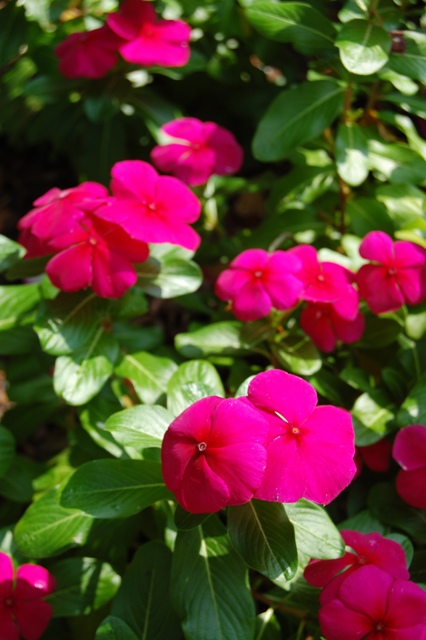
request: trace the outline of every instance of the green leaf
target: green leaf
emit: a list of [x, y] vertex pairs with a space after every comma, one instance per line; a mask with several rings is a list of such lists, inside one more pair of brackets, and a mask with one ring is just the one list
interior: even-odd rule
[[376, 189], [376, 198], [385, 205], [393, 221], [402, 227], [408, 223], [417, 222], [424, 214], [424, 193], [412, 184], [399, 184], [397, 185], [385, 185]]
[[205, 394], [199, 397], [205, 397], [208, 395], [213, 395], [224, 397], [225, 393], [221, 379], [215, 367], [209, 362], [202, 360], [192, 360], [192, 361], [181, 364], [170, 379], [167, 388], [167, 405], [172, 414], [177, 415], [193, 403], [194, 394], [202, 389]]
[[397, 420], [400, 427], [417, 424], [421, 424], [426, 425], [426, 373], [424, 373], [404, 401], [397, 415]]
[[132, 286], [119, 300], [110, 300], [110, 308], [112, 317], [122, 319], [139, 317], [148, 312], [149, 308], [147, 299], [143, 291], [136, 286]]
[[320, 370], [322, 366], [322, 360], [318, 350], [310, 338], [306, 337], [294, 336], [287, 339], [278, 346], [272, 346], [273, 351], [280, 362], [287, 369], [294, 374], [308, 376], [313, 374]]
[[210, 517], [211, 514], [207, 513], [201, 514], [193, 514], [185, 510], [177, 503], [174, 518], [174, 522], [177, 528], [185, 531], [193, 529], [197, 527]]
[[426, 171], [426, 162], [417, 152], [406, 145], [401, 143], [387, 144], [374, 140], [369, 140], [369, 167], [377, 173], [379, 179], [383, 181], [386, 180], [394, 184], [402, 184], [411, 183], [416, 184], [423, 181]]
[[228, 529], [231, 540], [237, 550], [248, 565], [271, 579], [278, 579], [289, 580], [294, 576], [297, 568], [298, 560], [294, 529], [286, 513], [284, 506], [279, 503], [254, 500], [246, 504], [228, 508]]
[[395, 406], [386, 394], [381, 389], [375, 389], [365, 393], [357, 398], [351, 412], [353, 419], [357, 446], [366, 446], [373, 444], [381, 439], [392, 430], [390, 424], [394, 417]]
[[335, 155], [338, 173], [345, 182], [351, 186], [358, 186], [364, 182], [368, 175], [368, 145], [364, 134], [360, 126], [352, 122], [352, 124], [340, 124], [337, 133], [335, 147]]
[[56, 589], [47, 599], [53, 610], [53, 615], [57, 617], [65, 617], [86, 615], [102, 607], [114, 597], [120, 585], [121, 578], [108, 563], [92, 558], [68, 558], [54, 564], [50, 568], [56, 580]]
[[416, 509], [410, 506], [401, 499], [397, 493], [394, 484], [382, 483], [375, 485], [370, 492], [368, 498], [368, 506], [372, 513], [383, 522], [388, 525], [399, 528], [408, 534], [415, 540], [421, 543], [426, 543], [426, 511]]
[[[424, 83], [426, 82], [426, 38], [425, 34], [421, 32], [403, 31], [402, 36], [405, 46], [404, 52], [400, 53], [392, 53], [388, 63], [389, 68], [399, 73]], [[403, 101], [407, 102], [405, 95]]]
[[401, 332], [401, 326], [397, 321], [390, 318], [385, 318], [374, 316], [366, 316], [366, 325], [364, 333], [358, 343], [360, 347], [370, 349], [375, 349], [387, 346], [396, 341], [396, 340]]
[[31, 322], [32, 317], [30, 313], [40, 300], [40, 290], [38, 284], [30, 284], [26, 285], [10, 285], [0, 286], [0, 332], [23, 324]]
[[0, 427], [0, 477], [5, 474], [12, 463], [15, 456], [15, 440], [11, 432], [7, 429], [1, 426]]
[[301, 53], [309, 55], [319, 53], [331, 48], [334, 44], [335, 28], [331, 22], [315, 9], [308, 4], [295, 2], [287, 2], [283, 4], [278, 4], [274, 2], [259, 1], [251, 4], [246, 11], [247, 19], [261, 34], [272, 40], [283, 42], [291, 42], [296, 50]]
[[90, 342], [83, 348], [76, 351], [70, 356], [60, 356], [56, 361], [54, 373], [54, 388], [56, 393], [68, 403], [74, 406], [82, 405], [92, 399], [100, 390], [113, 372], [115, 362], [119, 353], [119, 347], [114, 337], [106, 333], [104, 327], [100, 326], [97, 330]]
[[115, 369], [116, 374], [131, 381], [138, 397], [141, 401], [147, 404], [154, 404], [166, 393], [168, 383], [178, 366], [174, 361], [169, 358], [159, 357], [146, 352], [130, 354], [125, 355]]
[[172, 555], [169, 549], [160, 541], [144, 543], [137, 551], [123, 579], [121, 587], [114, 601], [112, 608], [112, 614], [119, 617], [127, 623], [138, 638], [148, 640], [153, 638], [172, 640], [181, 640], [181, 631], [179, 621], [172, 607], [169, 596]]
[[380, 230], [392, 236], [395, 230], [393, 222], [388, 213], [385, 206], [378, 201], [372, 198], [358, 198], [348, 202], [346, 208], [346, 212], [350, 217], [350, 222], [353, 232], [362, 238], [371, 231], [376, 230]]
[[134, 457], [134, 452], [140, 453], [143, 449], [154, 447], [160, 448], [164, 434], [173, 419], [173, 415], [167, 410], [161, 406], [151, 405], [139, 405], [114, 414], [106, 421], [104, 428], [110, 431], [116, 441], [126, 449], [131, 457]]
[[164, 484], [159, 463], [143, 460], [97, 460], [85, 464], [78, 468], [64, 486], [61, 496], [61, 505], [67, 508], [77, 508], [97, 518], [123, 518], [135, 514], [156, 502], [170, 495]]
[[61, 507], [58, 500], [59, 490], [55, 488], [44, 495], [31, 505], [18, 522], [15, 529], [15, 539], [18, 549], [26, 556], [32, 558], [41, 558], [58, 555], [73, 547], [84, 545], [93, 522], [92, 518], [77, 509], [68, 509]]
[[179, 353], [188, 358], [201, 358], [210, 355], [236, 355], [245, 354], [250, 347], [247, 343], [243, 342], [241, 332], [244, 326], [243, 323], [236, 321], [226, 321], [211, 324], [196, 330], [176, 335], [175, 340], [175, 346]]
[[194, 253], [179, 246], [164, 243], [150, 246], [150, 255], [147, 261], [137, 265], [138, 286], [151, 295], [163, 299], [172, 298], [196, 291], [201, 284], [202, 280], [201, 270], [196, 263], [190, 260]]
[[287, 156], [289, 152], [296, 147], [317, 137], [329, 126], [341, 112], [343, 108], [343, 95], [346, 88], [330, 80], [302, 83], [295, 88], [283, 92], [275, 98], [260, 121], [253, 142], [253, 154], [259, 160], [265, 162], [271, 162], [279, 160]]
[[314, 558], [323, 560], [339, 558], [344, 554], [345, 546], [344, 542], [338, 530], [328, 515], [324, 508], [305, 499], [302, 499], [297, 502], [292, 504], [286, 504], [285, 508], [288, 518], [294, 527], [297, 550], [310, 558]]
[[211, 534], [207, 525], [214, 526], [216, 520], [208, 518], [205, 530], [201, 527], [187, 531], [179, 531], [176, 538], [172, 569], [171, 586], [171, 595], [173, 604], [181, 620], [186, 640], [227, 640], [231, 639], [252, 640], [254, 631], [254, 606], [247, 584], [247, 572], [245, 564], [233, 548], [227, 535], [223, 534], [222, 529]]
[[383, 99], [397, 105], [410, 114], [414, 114], [419, 116], [426, 119], [426, 106], [424, 97], [419, 95], [409, 96], [403, 96], [399, 93], [388, 93], [390, 94], [383, 95]]
[[11, 240], [5, 236], [0, 235], [0, 272], [2, 272], [9, 268], [21, 259], [26, 253], [25, 248], [21, 245]]
[[94, 293], [61, 293], [53, 300], [45, 302], [34, 328], [38, 335], [43, 351], [51, 355], [66, 355], [82, 348], [93, 339], [99, 328], [100, 321], [105, 317], [106, 309], [105, 301], [98, 298]]
[[339, 48], [342, 63], [350, 72], [360, 75], [370, 75], [376, 72], [384, 66], [388, 60], [391, 47], [391, 39], [388, 33], [382, 28], [374, 25], [362, 19], [356, 19], [345, 23], [340, 31], [335, 45]]
[[96, 633], [95, 640], [138, 640], [138, 637], [124, 621], [115, 616], [108, 616], [101, 624], [98, 628]]
[[7, 472], [0, 477], [0, 494], [10, 500], [15, 502], [26, 503], [31, 501], [33, 497], [33, 480], [40, 474], [41, 469], [39, 464], [22, 456], [17, 455], [13, 459], [7, 470]]
[[5, 3], [0, 8], [0, 66], [6, 65], [14, 60], [20, 54], [20, 48], [26, 45], [27, 41], [27, 25], [25, 17], [25, 12], [22, 6], [18, 6], [14, 3]]

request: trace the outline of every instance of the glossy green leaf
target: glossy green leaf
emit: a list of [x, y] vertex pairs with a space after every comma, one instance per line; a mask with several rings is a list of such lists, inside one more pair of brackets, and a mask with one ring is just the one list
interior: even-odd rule
[[165, 432], [173, 419], [173, 415], [167, 410], [161, 406], [151, 405], [139, 405], [114, 414], [109, 418], [105, 424], [105, 429], [111, 432], [115, 440], [123, 446], [130, 453], [143, 451], [144, 448], [160, 447]]
[[248, 6], [246, 13], [249, 22], [263, 35], [270, 39], [282, 42], [291, 42], [297, 51], [309, 55], [319, 53], [334, 46], [335, 29], [332, 23], [322, 14], [307, 3], [289, 2], [278, 4], [274, 2], [260, 1], [255, 1]]
[[67, 508], [77, 508], [97, 518], [123, 518], [135, 514], [159, 500], [169, 497], [169, 493], [165, 487], [159, 463], [142, 460], [98, 460], [84, 464], [78, 468], [64, 486], [61, 496], [61, 505]]
[[118, 344], [113, 336], [105, 332], [105, 330], [101, 325], [97, 330], [90, 342], [83, 348], [76, 351], [70, 356], [60, 356], [56, 361], [53, 380], [55, 392], [68, 403], [76, 406], [84, 404], [93, 398], [100, 390], [113, 372], [115, 362], [119, 352]]
[[97, 629], [95, 640], [138, 640], [138, 637], [124, 621], [117, 617], [111, 615], [106, 618]]
[[150, 246], [150, 256], [146, 262], [137, 265], [138, 284], [141, 288], [152, 296], [165, 299], [187, 294], [196, 291], [202, 283], [202, 275], [199, 266], [190, 259], [194, 253], [179, 246], [164, 243]]
[[322, 365], [322, 360], [318, 350], [310, 338], [306, 337], [294, 336], [287, 339], [277, 347], [273, 346], [273, 350], [276, 356], [286, 369], [297, 375], [312, 375], [321, 369]]
[[141, 353], [128, 354], [124, 356], [115, 369], [116, 374], [122, 377], [130, 380], [139, 399], [146, 404], [155, 404], [166, 393], [169, 380], [177, 369], [178, 365], [171, 359], [153, 355], [147, 352], [139, 352]]
[[390, 69], [424, 83], [426, 82], [426, 36], [423, 32], [403, 31], [402, 36], [404, 44], [404, 51], [399, 53], [396, 52], [391, 54], [388, 65]]
[[406, 426], [416, 424], [426, 424], [426, 374], [423, 374], [416, 384], [412, 389], [404, 401], [397, 415], [397, 418], [399, 426]]
[[52, 607], [54, 616], [63, 617], [86, 615], [103, 606], [114, 597], [120, 585], [121, 578], [108, 563], [92, 558], [68, 558], [55, 563], [50, 569], [56, 580], [56, 588], [47, 600]]
[[296, 147], [321, 135], [326, 128], [330, 126], [343, 109], [343, 96], [345, 88], [332, 80], [322, 80], [301, 84], [295, 88], [280, 93], [273, 101], [260, 121], [253, 142], [253, 154], [259, 160], [265, 162], [273, 162], [286, 157], [290, 151]]
[[5, 236], [0, 235], [0, 273], [9, 268], [22, 258], [25, 254], [25, 250], [23, 246], [11, 240]]
[[367, 141], [361, 127], [354, 123], [349, 124], [340, 124], [338, 130], [335, 143], [335, 155], [338, 173], [341, 178], [350, 186], [358, 186], [364, 182], [368, 175], [368, 146]]
[[15, 440], [12, 434], [9, 430], [5, 428], [0, 426], [0, 477], [5, 474], [12, 463], [15, 455]]
[[386, 483], [381, 483], [375, 485], [371, 490], [368, 497], [368, 506], [372, 513], [384, 523], [392, 527], [396, 527], [407, 533], [415, 540], [421, 543], [426, 543], [425, 511], [413, 508], [403, 501], [397, 493], [394, 484]]
[[288, 517], [294, 528], [297, 548], [300, 552], [309, 557], [324, 560], [337, 558], [343, 556], [345, 545], [338, 530], [327, 513], [324, 508], [305, 499], [302, 499], [295, 503], [285, 505], [285, 509]]
[[417, 184], [423, 180], [426, 172], [426, 162], [417, 151], [404, 144], [399, 143], [385, 144], [376, 140], [369, 140], [369, 166], [371, 170], [375, 171], [379, 179], [383, 181], [387, 180], [393, 184]]
[[355, 198], [347, 203], [346, 212], [350, 217], [350, 224], [352, 229], [358, 236], [362, 238], [371, 231], [380, 230], [392, 236], [394, 232], [394, 224], [385, 207], [382, 203], [372, 198]]
[[32, 317], [30, 313], [35, 307], [40, 300], [40, 290], [38, 284], [28, 284], [26, 285], [8, 285], [0, 286], [0, 331], [6, 330], [17, 326], [31, 322]]
[[246, 504], [228, 508], [228, 529], [231, 540], [237, 550], [248, 565], [271, 579], [279, 579], [288, 580], [294, 576], [297, 568], [298, 559], [294, 529], [282, 504], [257, 500], [253, 500]]
[[246, 353], [249, 348], [248, 344], [243, 342], [241, 332], [244, 325], [236, 321], [226, 321], [211, 324], [196, 330], [176, 335], [175, 340], [176, 349], [184, 356], [188, 358], [200, 358], [210, 355], [236, 355]]
[[424, 97], [420, 95], [406, 96], [402, 96], [398, 93], [389, 93], [382, 97], [387, 101], [396, 104], [400, 107], [405, 111], [411, 114], [415, 114], [423, 118], [426, 118], [426, 106], [425, 102]]
[[175, 415], [179, 414], [194, 402], [194, 398], [200, 390], [202, 394], [197, 399], [211, 395], [223, 397], [225, 393], [221, 379], [216, 369], [211, 363], [201, 360], [192, 360], [192, 361], [181, 364], [170, 379], [167, 388], [167, 405], [169, 410]]
[[335, 45], [339, 48], [341, 61], [346, 68], [352, 73], [360, 75], [370, 75], [376, 72], [384, 66], [388, 60], [391, 46], [391, 39], [388, 33], [382, 28], [359, 18], [345, 23], [340, 31]]
[[15, 539], [18, 549], [26, 556], [32, 558], [41, 558], [58, 555], [73, 547], [84, 545], [93, 522], [91, 517], [83, 513], [78, 509], [65, 509], [58, 502], [59, 490], [55, 488], [44, 495], [31, 505], [18, 522], [15, 529]]
[[17, 455], [12, 460], [7, 470], [0, 478], [0, 495], [5, 497], [14, 502], [26, 503], [32, 500], [34, 492], [33, 486], [33, 482], [41, 471], [41, 466], [37, 463], [23, 456]]
[[185, 531], [193, 529], [197, 527], [203, 523], [211, 514], [206, 513], [202, 514], [193, 514], [187, 511], [177, 504], [174, 516], [174, 522], [177, 528]]
[[380, 186], [376, 191], [376, 198], [385, 205], [392, 220], [402, 227], [408, 223], [415, 222], [424, 215], [424, 193], [412, 184], [399, 184], [397, 185], [388, 185]]
[[146, 543], [139, 547], [123, 578], [122, 584], [112, 606], [112, 614], [125, 621], [140, 639], [163, 638], [169, 640], [181, 640], [181, 631], [179, 621], [172, 607], [169, 596], [172, 555], [169, 549], [160, 541]]
[[247, 583], [247, 570], [245, 564], [232, 546], [228, 537], [221, 528], [210, 533], [216, 520], [209, 518], [205, 524], [206, 530], [201, 527], [187, 531], [178, 531], [173, 558], [171, 585], [171, 594], [173, 605], [181, 620], [186, 640], [227, 640], [231, 638], [241, 640], [252, 640], [254, 631], [254, 607]]
[[25, 12], [22, 6], [18, 6], [14, 3], [6, 3], [0, 7], [0, 66], [6, 65], [11, 63], [18, 57], [21, 50], [27, 43], [27, 24], [25, 18]]
[[391, 423], [394, 417], [394, 404], [382, 390], [375, 389], [371, 391], [364, 393], [357, 398], [351, 412], [354, 424], [356, 440], [357, 446], [367, 446], [376, 442], [384, 437], [391, 429]]

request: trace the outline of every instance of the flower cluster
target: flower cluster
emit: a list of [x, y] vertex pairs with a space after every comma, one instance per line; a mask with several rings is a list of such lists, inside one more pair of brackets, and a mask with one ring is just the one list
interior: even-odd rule
[[215, 512], [226, 506], [246, 503], [253, 497], [267, 501], [294, 502], [303, 497], [322, 504], [330, 503], [352, 480], [356, 471], [354, 460], [354, 432], [348, 411], [331, 406], [317, 406], [317, 394], [309, 383], [298, 377], [280, 370], [271, 370], [256, 375], [249, 385], [247, 396], [234, 399], [210, 397], [195, 402], [171, 423], [164, 437], [162, 448], [162, 466], [165, 483], [186, 510], [195, 513], [208, 513]]
[[42, 600], [54, 591], [56, 585], [53, 576], [43, 567], [31, 564], [20, 565], [15, 573], [11, 558], [6, 554], [0, 551], [0, 640], [19, 640], [20, 636], [26, 640], [38, 640], [46, 629], [52, 615], [52, 609], [49, 603]]
[[286, 251], [276, 251], [271, 254], [261, 250], [250, 249], [237, 256], [221, 274], [216, 282], [215, 291], [219, 298], [230, 303], [234, 314], [239, 320], [250, 321], [267, 316], [273, 307], [279, 310], [288, 310], [303, 300], [307, 302], [300, 314], [300, 325], [305, 332], [322, 351], [329, 352], [334, 349], [338, 340], [344, 343], [355, 342], [361, 338], [365, 327], [365, 319], [359, 308], [360, 295], [373, 313], [385, 313], [397, 310], [404, 304], [418, 304], [426, 299], [426, 250], [414, 243], [403, 241], [394, 242], [384, 232], [374, 231], [366, 235], [360, 246], [360, 256], [373, 261], [361, 267], [357, 274], [338, 264], [319, 260], [315, 248], [309, 245], [301, 245]]
[[396, 488], [398, 493], [402, 499], [412, 506], [421, 509], [426, 509], [426, 497], [425, 493], [426, 481], [426, 427], [421, 425], [413, 425], [405, 428], [398, 432], [394, 442], [392, 454], [394, 459], [399, 463], [402, 468], [397, 475], [396, 484]]
[[189, 41], [191, 30], [187, 24], [179, 20], [169, 20], [157, 19], [152, 3], [145, 0], [125, 0], [121, 5], [119, 11], [108, 15], [106, 24], [100, 28], [87, 32], [72, 34], [56, 47], [55, 53], [60, 58], [59, 67], [62, 74], [69, 78], [101, 78], [116, 65], [118, 53], [128, 62], [144, 66], [152, 66], [156, 65], [172, 67], [186, 66], [190, 56]]
[[135, 160], [119, 162], [112, 167], [111, 196], [106, 188], [97, 183], [87, 182], [68, 190], [52, 189], [34, 202], [35, 208], [19, 221], [21, 232], [19, 240], [28, 249], [27, 258], [55, 254], [48, 262], [46, 271], [54, 285], [66, 292], [73, 292], [91, 286], [97, 295], [108, 298], [119, 298], [138, 280], [134, 263], [141, 263], [147, 259], [149, 252], [147, 243], [172, 243], [195, 251], [201, 241], [198, 235], [189, 225], [198, 219], [201, 207], [197, 197], [175, 177], [159, 176], [153, 167], [145, 162]]
[[340, 533], [349, 549], [343, 557], [335, 560], [311, 561], [304, 571], [305, 578], [311, 585], [322, 588], [320, 599], [321, 606], [319, 617], [322, 633], [329, 640], [357, 640], [364, 638], [371, 640], [387, 640], [421, 638], [426, 634], [426, 593], [417, 585], [410, 581], [405, 555], [401, 546], [377, 533], [363, 534], [356, 531], [344, 530]]

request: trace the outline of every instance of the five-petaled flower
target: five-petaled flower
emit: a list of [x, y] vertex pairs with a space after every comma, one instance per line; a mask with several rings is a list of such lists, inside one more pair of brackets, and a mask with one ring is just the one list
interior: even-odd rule
[[414, 425], [406, 427], [399, 431], [395, 439], [393, 447], [393, 457], [399, 463], [402, 468], [397, 475], [396, 484], [397, 491], [401, 498], [412, 506], [421, 509], [426, 509], [426, 427], [421, 425]]
[[119, 50], [121, 55], [126, 61], [145, 66], [160, 65], [158, 66], [178, 67], [186, 65], [190, 56], [189, 41], [192, 29], [185, 23], [179, 20], [167, 20], [157, 19], [152, 3], [144, 0], [124, 0], [120, 7], [119, 12], [109, 14], [107, 18], [107, 24], [122, 40]]
[[426, 637], [426, 593], [416, 584], [408, 580], [395, 579], [387, 572], [373, 565], [368, 565], [360, 568], [345, 579], [341, 585], [337, 596], [326, 603], [319, 612], [319, 618], [322, 634], [329, 640], [420, 640]]
[[350, 483], [357, 471], [353, 458], [355, 452], [354, 441], [354, 432], [350, 415], [346, 410], [327, 405], [318, 407], [316, 390], [306, 381], [296, 376], [280, 370], [270, 370], [254, 376], [248, 388], [248, 399], [261, 413], [270, 425], [267, 441], [267, 464], [263, 481], [255, 496], [259, 499], [282, 502], [294, 502], [303, 497], [321, 504], [328, 504]]
[[168, 489], [173, 491], [179, 504], [188, 511], [194, 513], [213, 513], [228, 505], [239, 505], [250, 501], [262, 480], [266, 462], [266, 452], [264, 444], [268, 428], [267, 423], [260, 413], [240, 399], [225, 399], [211, 395], [196, 402], [181, 413], [171, 424], [165, 434], [162, 446], [162, 468], [164, 480]]
[[239, 254], [219, 276], [215, 286], [215, 293], [222, 300], [231, 302], [234, 315], [240, 320], [247, 321], [259, 319], [268, 315], [273, 307], [279, 310], [286, 310], [292, 308], [298, 302], [302, 284], [298, 277], [300, 268], [300, 261], [289, 252], [277, 251], [271, 254], [261, 249], [250, 249]]
[[418, 304], [426, 298], [426, 249], [409, 241], [393, 241], [387, 234], [381, 231], [372, 231], [366, 235], [360, 245], [359, 252], [362, 257], [373, 262], [361, 267], [357, 274], [356, 279], [360, 294], [365, 300], [373, 313], [378, 314], [395, 311], [401, 308], [405, 303], [413, 305]]
[[41, 637], [48, 625], [52, 614], [52, 609], [49, 603], [42, 600], [55, 590], [55, 578], [43, 567], [31, 564], [22, 564], [15, 573], [11, 558], [6, 554], [0, 551], [0, 640], [18, 640], [22, 637], [26, 640], [37, 640]]
[[204, 184], [213, 174], [223, 176], [237, 172], [241, 167], [243, 159], [243, 153], [242, 149], [231, 132], [213, 122], [203, 122], [195, 118], [187, 118], [174, 120], [161, 127], [161, 131], [168, 136], [167, 142], [155, 147], [151, 153], [151, 159], [161, 172], [172, 174], [187, 184], [193, 186]]

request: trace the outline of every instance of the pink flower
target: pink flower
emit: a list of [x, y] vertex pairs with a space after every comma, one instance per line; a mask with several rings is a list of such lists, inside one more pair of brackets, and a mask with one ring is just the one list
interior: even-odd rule
[[405, 241], [393, 241], [388, 235], [380, 231], [372, 231], [365, 236], [359, 248], [360, 255], [375, 263], [362, 266], [358, 272], [356, 279], [360, 294], [366, 301], [373, 313], [377, 314], [395, 311], [402, 307], [405, 303], [415, 305], [423, 301], [426, 297], [426, 250], [418, 245]]
[[215, 284], [215, 293], [221, 300], [231, 301], [233, 314], [240, 320], [249, 321], [258, 319], [267, 316], [273, 307], [279, 310], [287, 310], [297, 304], [302, 285], [298, 278], [300, 266], [299, 260], [289, 252], [277, 251], [271, 254], [261, 249], [251, 249], [243, 252], [232, 261], [229, 267], [220, 274]]
[[70, 292], [77, 291], [92, 286], [94, 292], [101, 297], [110, 298], [119, 298], [137, 281], [136, 271], [131, 262], [140, 263], [147, 259], [149, 251], [146, 243], [132, 239], [118, 225], [93, 217], [78, 220], [78, 228], [51, 241], [50, 246], [59, 253], [50, 260], [46, 268], [46, 272], [54, 285], [63, 291]]
[[306, 381], [298, 377], [279, 370], [270, 370], [255, 376], [248, 387], [248, 400], [258, 409], [268, 422], [269, 430], [267, 441], [267, 463], [264, 480], [254, 496], [263, 500], [283, 502], [294, 502], [303, 497], [318, 503], [326, 504], [332, 501], [352, 480], [356, 472], [356, 468], [353, 458], [355, 452], [354, 435], [350, 414], [346, 411], [332, 406], [317, 406], [317, 395], [315, 389]]
[[258, 412], [239, 399], [227, 399], [211, 396], [198, 401], [189, 407], [172, 422], [165, 434], [162, 447], [162, 467], [164, 480], [168, 489], [174, 492], [178, 503], [188, 511], [194, 513], [210, 513], [215, 512], [226, 506], [243, 504], [250, 501], [262, 481], [266, 459], [264, 443], [267, 431], [267, 423]]
[[30, 230], [33, 235], [43, 241], [47, 241], [59, 235], [69, 232], [78, 227], [78, 220], [86, 216], [85, 209], [96, 204], [101, 204], [108, 196], [108, 190], [102, 185], [95, 182], [85, 182], [76, 187], [65, 190], [53, 188], [32, 203], [36, 206], [18, 222], [18, 228], [22, 230]]
[[111, 170], [112, 179], [111, 189], [116, 198], [111, 200], [108, 204], [97, 209], [95, 214], [103, 219], [118, 223], [132, 238], [150, 243], [172, 243], [191, 250], [196, 250], [200, 242], [200, 236], [188, 225], [198, 219], [201, 209], [200, 202], [188, 187], [174, 177], [160, 176], [150, 164], [136, 160], [117, 162]]
[[106, 25], [91, 31], [80, 33], [74, 33], [70, 35], [56, 47], [55, 54], [60, 58], [59, 69], [64, 76], [68, 78], [86, 78], [95, 79], [100, 78], [107, 74], [116, 64], [119, 45], [123, 41]]
[[412, 506], [421, 509], [426, 509], [426, 427], [419, 425], [412, 425], [405, 428], [398, 432], [393, 445], [393, 458], [399, 463], [402, 468], [397, 475], [396, 484], [396, 488], [398, 493], [402, 499]]
[[365, 318], [359, 311], [354, 319], [349, 320], [339, 315], [332, 304], [318, 303], [309, 303], [303, 310], [300, 317], [300, 325], [304, 332], [311, 338], [318, 348], [327, 353], [333, 351], [338, 340], [344, 343], [350, 343], [355, 342], [360, 339], [364, 331], [365, 325]]
[[243, 159], [243, 153], [242, 149], [231, 132], [213, 122], [203, 122], [195, 118], [182, 118], [165, 124], [160, 130], [175, 140], [154, 148], [151, 153], [151, 158], [158, 169], [165, 173], [171, 173], [187, 184], [192, 186], [204, 184], [214, 174], [223, 176], [237, 172], [241, 167]]
[[41, 637], [48, 625], [52, 614], [52, 607], [42, 599], [51, 594], [55, 588], [55, 579], [46, 569], [38, 565], [28, 564], [21, 565], [17, 570], [15, 575], [11, 557], [0, 551], [0, 640], [18, 640], [21, 636], [26, 640], [37, 640]]
[[53, 253], [53, 251], [49, 246], [47, 242], [40, 239], [32, 233], [30, 228], [24, 229], [20, 232], [18, 237], [18, 241], [26, 250], [25, 259], [30, 259], [39, 257], [46, 256]]
[[423, 640], [426, 636], [426, 593], [417, 585], [407, 580], [396, 580], [388, 573], [374, 566], [369, 565], [359, 569], [347, 578], [341, 586], [337, 597], [324, 605], [319, 612], [319, 618], [322, 634], [329, 640]]
[[376, 472], [385, 472], [389, 470], [391, 457], [392, 447], [390, 441], [386, 438], [382, 438], [382, 439], [373, 444], [366, 446], [358, 446], [356, 449], [362, 460], [368, 468]]
[[316, 249], [309, 245], [300, 245], [289, 250], [293, 254], [297, 256], [302, 263], [302, 269], [298, 276], [304, 284], [300, 297], [304, 300], [312, 302], [332, 304], [335, 311], [340, 317], [349, 320], [355, 320], [358, 314], [359, 295], [352, 285], [354, 276], [349, 270], [335, 263], [318, 261]]
[[190, 56], [189, 41], [191, 30], [189, 26], [180, 20], [157, 20], [152, 4], [143, 0], [124, 0], [119, 12], [110, 14], [107, 19], [108, 26], [124, 41], [119, 48], [122, 57], [129, 62], [145, 66], [155, 65], [173, 67], [184, 66], [188, 61]]
[[340, 585], [355, 571], [366, 565], [373, 565], [388, 573], [395, 579], [407, 580], [409, 575], [405, 553], [402, 547], [394, 541], [385, 538], [377, 533], [363, 534], [359, 532], [350, 530], [342, 530], [341, 534], [345, 542], [354, 551], [347, 551], [343, 557], [333, 560], [312, 560], [305, 569], [304, 576], [308, 583], [313, 586], [323, 588], [320, 599], [322, 605], [338, 596]]

